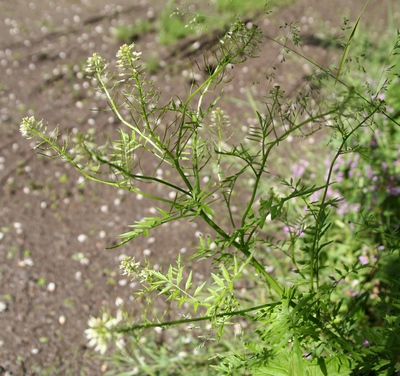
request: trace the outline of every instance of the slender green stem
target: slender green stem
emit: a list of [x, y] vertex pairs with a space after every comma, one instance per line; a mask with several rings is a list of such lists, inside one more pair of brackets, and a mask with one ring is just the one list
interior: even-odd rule
[[[270, 143], [266, 151], [260, 164], [261, 166], [256, 174], [255, 182], [253, 188], [251, 196], [248, 203], [245, 211], [242, 217], [242, 227], [245, 224], [249, 213], [254, 203], [260, 182], [270, 153], [273, 147], [288, 137], [292, 133], [298, 129], [309, 123], [314, 121], [319, 118], [322, 118], [336, 112], [336, 108], [327, 112], [316, 117], [310, 118], [302, 122], [290, 129], [285, 132], [279, 137], [274, 141]], [[247, 242], [251, 241], [248, 238]]]
[[[315, 253], [318, 248], [319, 240], [319, 233], [323, 226], [322, 220], [325, 212], [325, 202], [327, 197], [334, 166], [335, 166], [337, 158], [342, 154], [342, 151], [348, 140], [357, 130], [361, 127], [379, 110], [379, 105], [361, 122], [348, 133], [343, 139], [334, 157], [331, 162], [326, 181], [326, 186], [324, 190], [317, 216], [316, 221], [316, 233], [313, 239], [310, 256], [311, 268], [310, 282], [311, 292], [315, 291], [314, 290], [314, 276], [317, 280], [315, 282], [318, 288], [319, 264], [318, 266], [319, 255]], [[315, 256], [317, 259], [317, 267], [315, 271]]]
[[126, 176], [128, 176], [132, 178], [132, 179], [141, 180], [146, 180], [155, 182], [164, 185], [182, 193], [190, 197], [191, 195], [190, 191], [185, 190], [180, 187], [165, 180], [160, 179], [152, 176], [142, 175], [133, 174], [119, 166], [113, 163], [108, 161], [97, 155], [96, 154], [96, 158], [101, 162], [108, 165], [113, 168], [119, 171]]
[[238, 316], [246, 316], [248, 313], [266, 308], [270, 308], [276, 306], [281, 303], [270, 303], [256, 306], [241, 310], [229, 312], [221, 313], [211, 316], [205, 316], [201, 317], [170, 321], [149, 324], [133, 325], [132, 326], [116, 327], [113, 331], [120, 333], [124, 333], [129, 332], [140, 329], [147, 329], [157, 327], [166, 327], [175, 325], [186, 324], [195, 323], [193, 322], [209, 321], [218, 318]]
[[[311, 59], [281, 42], [277, 39], [268, 36], [264, 34], [263, 36], [270, 41], [278, 44], [284, 48], [288, 49], [293, 53], [319, 69], [325, 74], [330, 77], [334, 79], [341, 84], [350, 90], [350, 86], [341, 79], [337, 77], [328, 70], [324, 68], [320, 65]], [[363, 95], [357, 91], [355, 91], [354, 94], [364, 101], [369, 105], [373, 105], [373, 101], [369, 98], [367, 98]], [[397, 121], [389, 114], [385, 111], [382, 111], [382, 114], [388, 119], [395, 124], [400, 127], [400, 123]]]
[[110, 106], [114, 113], [118, 119], [120, 121], [129, 128], [133, 130], [137, 134], [145, 139], [159, 154], [154, 153], [158, 158], [163, 159], [162, 155], [165, 153], [165, 150], [159, 147], [156, 142], [153, 141], [152, 137], [150, 137], [145, 134], [136, 127], [127, 121], [125, 119], [120, 113], [117, 106], [110, 93], [101, 75], [101, 72], [96, 72], [96, 77], [101, 86], [102, 90], [106, 96]]
[[[282, 289], [275, 280], [265, 269], [251, 253], [246, 246], [245, 248], [235, 240], [231, 242], [234, 247], [244, 254], [245, 258], [250, 258], [250, 262], [257, 272], [263, 276], [271, 287], [282, 297], [283, 290]], [[211, 219], [202, 211], [200, 215], [206, 222], [212, 228], [221, 236], [226, 240], [231, 240], [231, 237], [223, 230]]]

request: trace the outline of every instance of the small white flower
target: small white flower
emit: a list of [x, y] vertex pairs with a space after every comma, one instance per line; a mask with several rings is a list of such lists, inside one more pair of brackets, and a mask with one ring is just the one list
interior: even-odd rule
[[120, 264], [120, 268], [122, 271], [122, 275], [126, 275], [129, 276], [133, 274], [138, 274], [139, 272], [140, 262], [135, 262], [135, 258], [133, 257], [127, 257], [123, 259]]
[[[125, 44], [120, 47], [120, 48], [116, 55], [118, 60], [116, 66], [121, 69], [120, 76], [131, 75], [133, 71], [133, 73], [137, 74], [141, 68], [139, 66], [135, 66], [135, 62], [139, 60], [141, 56], [141, 52], [138, 52], [133, 50], [135, 46], [134, 44], [129, 45]], [[126, 70], [129, 73], [125, 73]]]
[[93, 56], [88, 58], [87, 63], [86, 72], [89, 73], [93, 73], [100, 72], [100, 73], [106, 69], [107, 65], [106, 61], [99, 54], [95, 53], [94, 52]]
[[29, 117], [24, 117], [20, 126], [20, 131], [23, 137], [27, 139], [31, 139], [35, 137], [40, 132], [43, 127], [42, 119], [41, 121], [36, 121], [36, 119], [33, 116]]
[[108, 312], [103, 312], [102, 316], [97, 318], [91, 316], [88, 322], [89, 328], [85, 330], [86, 336], [89, 341], [88, 346], [95, 347], [95, 351], [97, 351], [103, 354], [106, 352], [109, 341], [113, 341], [119, 348], [124, 345], [122, 334], [113, 332], [113, 328], [122, 320], [122, 312], [118, 310], [116, 318], [112, 316]]

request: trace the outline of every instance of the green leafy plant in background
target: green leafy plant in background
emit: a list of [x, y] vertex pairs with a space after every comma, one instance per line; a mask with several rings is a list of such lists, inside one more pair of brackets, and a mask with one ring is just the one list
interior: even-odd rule
[[140, 35], [150, 31], [152, 28], [150, 21], [146, 20], [139, 20], [134, 23], [129, 25], [120, 25], [114, 28], [113, 31], [114, 38], [120, 42], [127, 44], [129, 44], [137, 40], [140, 36]]
[[[22, 119], [21, 132], [24, 137], [38, 139], [37, 149], [72, 164], [85, 178], [147, 197], [158, 202], [158, 213], [136, 222], [121, 237], [120, 247], [164, 224], [181, 220], [202, 221], [210, 232], [199, 236], [199, 245], [194, 260], [212, 260], [212, 270], [207, 281], [198, 281], [179, 257], [167, 270], [157, 270], [148, 261], [127, 257], [121, 263], [121, 272], [139, 283], [142, 288], [134, 293], [141, 315], [122, 308], [115, 314], [106, 311], [97, 318], [91, 318], [86, 332], [92, 346], [105, 355], [111, 343], [117, 348], [109, 360], [115, 374], [196, 374], [313, 375], [391, 375], [398, 371], [399, 299], [399, 282], [397, 269], [399, 244], [397, 230], [384, 220], [377, 226], [364, 214], [375, 210], [365, 205], [367, 195], [355, 193], [360, 176], [351, 174], [358, 169], [349, 164], [376, 151], [359, 142], [367, 136], [376, 137], [378, 125], [399, 126], [379, 95], [394, 90], [389, 77], [374, 95], [347, 82], [344, 68], [340, 77], [319, 66], [322, 85], [330, 89], [316, 106], [306, 92], [291, 100], [279, 86], [274, 86], [265, 98], [263, 110], [255, 112], [257, 123], [247, 131], [241, 131], [217, 104], [232, 67], [256, 56], [264, 39], [260, 29], [236, 20], [213, 53], [217, 67], [183, 98], [173, 98], [165, 104], [160, 103], [160, 94], [147, 78], [134, 45], [124, 45], [118, 50], [115, 72], [98, 53], [88, 59], [87, 73], [95, 81], [121, 125], [118, 139], [98, 146], [93, 135], [83, 134], [61, 140], [57, 128], [50, 133], [42, 122], [32, 117]], [[294, 171], [287, 178], [274, 174], [273, 152], [294, 137], [310, 135], [310, 125], [319, 125], [332, 141], [325, 148], [326, 159], [323, 174]], [[169, 171], [170, 178], [159, 177], [156, 172], [160, 166]], [[358, 216], [351, 212], [350, 205], [359, 205]], [[242, 294], [240, 286], [247, 284], [253, 288]], [[171, 335], [170, 339], [156, 338], [165, 331]], [[292, 50], [287, 41], [279, 42], [288, 51]], [[300, 37], [292, 32], [293, 43], [299, 43]], [[397, 54], [399, 37], [391, 55]], [[150, 181], [157, 188], [148, 190]], [[385, 74], [395, 72], [393, 65]], [[345, 215], [353, 215], [349, 224]], [[375, 235], [388, 233], [384, 239]]]
[[[265, 0], [260, 0], [249, 2], [234, 0], [219, 0], [212, 2], [199, 3], [195, 7], [192, 3], [188, 5], [184, 2], [170, 0], [165, 4], [160, 17], [152, 26], [153, 20], [143, 20], [137, 21], [132, 24], [123, 24], [116, 26], [113, 30], [113, 34], [116, 40], [122, 43], [130, 44], [140, 37], [141, 34], [151, 30], [156, 32], [160, 43], [167, 46], [172, 45], [181, 39], [194, 34], [201, 34], [206, 31], [212, 34], [224, 32], [234, 20], [237, 16], [246, 14], [250, 19], [253, 17], [263, 13], [267, 7]], [[293, 0], [268, 1], [268, 7], [283, 7], [293, 2]]]

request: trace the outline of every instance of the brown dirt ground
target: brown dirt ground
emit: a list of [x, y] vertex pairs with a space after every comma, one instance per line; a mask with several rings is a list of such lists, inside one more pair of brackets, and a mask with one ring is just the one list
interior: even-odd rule
[[[104, 247], [115, 244], [118, 234], [126, 231], [127, 225], [149, 214], [154, 204], [146, 199], [140, 200], [110, 188], [87, 182], [79, 184], [77, 173], [63, 163], [39, 157], [29, 148], [29, 142], [20, 138], [19, 127], [22, 116], [32, 115], [53, 125], [59, 124], [62, 132], [76, 127], [83, 131], [96, 127], [98, 134], [113, 128], [109, 113], [94, 113], [87, 110], [97, 104], [82, 71], [86, 58], [96, 51], [108, 59], [113, 59], [120, 44], [112, 37], [110, 29], [119, 22], [128, 23], [136, 19], [151, 17], [155, 24], [164, 2], [144, 0], [138, 1], [120, 0], [116, 6], [105, 0], [31, 0], [0, 1], [0, 282], [0, 302], [6, 303], [0, 314], [0, 374], [27, 375], [74, 375], [78, 374], [97, 375], [101, 373], [101, 363], [86, 346], [84, 331], [89, 315], [96, 315], [105, 303], [114, 309], [117, 297], [129, 302], [130, 284], [118, 272], [119, 256], [125, 254], [142, 258], [144, 250], [150, 250], [149, 261], [166, 265], [185, 247], [189, 255], [196, 244], [195, 230], [201, 229], [201, 224], [181, 223], [160, 229], [150, 238], [141, 238], [119, 249], [106, 251]], [[325, 65], [333, 64], [338, 55], [338, 50], [321, 48], [318, 44], [319, 33], [339, 35], [343, 15], [354, 21], [360, 12], [363, 2], [340, 0], [298, 0], [268, 17], [261, 15], [254, 20], [272, 38], [279, 32], [277, 25], [298, 21], [301, 32], [306, 38], [301, 51]], [[184, 94], [190, 84], [182, 75], [182, 69], [188, 69], [188, 59], [199, 58], [207, 43], [194, 54], [186, 55], [187, 40], [170, 47], [159, 46], [154, 31], [140, 36], [136, 43], [145, 60], [155, 53], [164, 64], [154, 75], [156, 85], [162, 89], [166, 98], [172, 94]], [[276, 45], [266, 41], [259, 58], [234, 69], [235, 78], [226, 88], [227, 96], [245, 99], [244, 88], [249, 87], [257, 99], [268, 92], [269, 86], [253, 85], [277, 59], [279, 51]], [[277, 65], [276, 82], [289, 91], [296, 90], [303, 76], [312, 72], [313, 67], [300, 61]], [[372, 0], [365, 14], [363, 27], [377, 34], [387, 21], [387, 4], [391, 4], [393, 12], [400, 12], [398, 0]], [[232, 119], [248, 113], [237, 102], [225, 101], [224, 105]], [[194, 264], [200, 280], [208, 270], [205, 265]]]

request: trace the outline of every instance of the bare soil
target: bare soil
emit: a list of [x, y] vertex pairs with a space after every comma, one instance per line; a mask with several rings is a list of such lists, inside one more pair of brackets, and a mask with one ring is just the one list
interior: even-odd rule
[[[202, 223], [179, 223], [162, 228], [148, 238], [140, 238], [121, 248], [105, 251], [106, 247], [116, 243], [118, 235], [126, 231], [128, 225], [153, 212], [155, 203], [144, 199], [140, 200], [108, 187], [80, 181], [76, 172], [61, 162], [38, 156], [27, 141], [20, 137], [19, 127], [22, 117], [32, 115], [49, 123], [49, 128], [59, 123], [61, 132], [95, 128], [99, 134], [110, 130], [115, 126], [110, 112], [91, 112], [90, 108], [98, 107], [93, 89], [83, 73], [87, 57], [97, 51], [106, 59], [114, 60], [120, 43], [112, 36], [112, 28], [121, 23], [126, 24], [135, 20], [149, 18], [156, 27], [164, 1], [142, 1], [119, 0], [118, 5], [102, 0], [30, 0], [0, 1], [0, 290], [0, 375], [98, 375], [105, 370], [101, 362], [86, 345], [85, 330], [90, 314], [96, 316], [105, 304], [113, 310], [121, 299], [128, 304], [132, 286], [118, 270], [121, 255], [131, 255], [141, 259], [145, 253], [152, 263], [167, 264], [179, 253], [191, 255], [196, 245], [196, 231], [202, 230]], [[294, 4], [280, 9], [268, 16], [261, 14], [250, 21], [259, 25], [267, 36], [275, 37], [280, 31], [279, 26], [296, 21], [305, 38], [300, 52], [326, 66], [334, 63], [341, 51], [336, 47], [324, 48], [320, 43], [323, 38], [334, 38], [341, 34], [342, 17], [347, 16], [354, 22], [362, 8], [361, 2], [342, 0], [321, 1], [315, 0], [297, 0]], [[298, 90], [304, 76], [313, 72], [314, 68], [299, 59], [279, 65], [280, 50], [276, 44], [266, 41], [259, 57], [234, 69], [234, 78], [225, 89], [228, 99], [222, 103], [230, 116], [245, 121], [253, 116], [251, 110], [230, 99], [246, 99], [246, 88], [258, 99], [267, 94], [274, 82], [289, 91]], [[152, 77], [163, 91], [165, 100], [172, 95], [184, 96], [191, 83], [182, 72], [190, 69], [190, 60], [201, 59], [202, 52], [218, 40], [212, 36], [192, 36], [169, 47], [161, 46], [153, 29], [135, 40], [138, 50], [143, 51], [143, 60], [157, 56], [162, 64]], [[365, 14], [363, 28], [377, 34], [387, 23], [387, 2], [394, 12], [400, 12], [398, 0], [372, 0]], [[272, 65], [277, 67], [275, 79], [271, 84], [256, 85]], [[207, 265], [196, 263], [191, 265], [201, 278], [207, 274]], [[195, 50], [190, 48], [197, 39], [201, 47]]]

